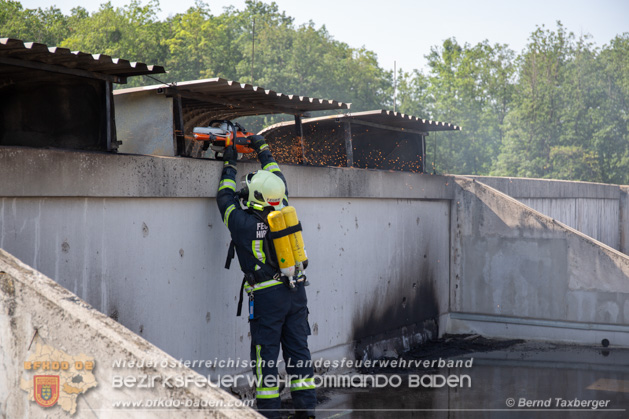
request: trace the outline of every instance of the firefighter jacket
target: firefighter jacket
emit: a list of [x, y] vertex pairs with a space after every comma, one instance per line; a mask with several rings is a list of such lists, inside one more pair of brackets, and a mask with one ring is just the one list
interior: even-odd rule
[[[276, 275], [279, 271], [271, 240], [266, 237], [269, 230], [266, 218], [271, 209], [263, 211], [241, 207], [240, 200], [236, 191], [236, 169], [230, 165], [223, 168], [217, 195], [217, 203], [224, 222], [231, 234], [232, 242], [235, 247], [241, 269], [247, 275], [254, 275], [256, 279], [256, 289], [268, 286], [281, 284]], [[270, 151], [265, 149], [258, 156], [263, 170], [268, 170], [281, 178], [286, 186], [286, 181]], [[253, 289], [253, 284], [248, 284], [245, 289], [249, 292]], [[283, 205], [287, 205], [286, 198]]]

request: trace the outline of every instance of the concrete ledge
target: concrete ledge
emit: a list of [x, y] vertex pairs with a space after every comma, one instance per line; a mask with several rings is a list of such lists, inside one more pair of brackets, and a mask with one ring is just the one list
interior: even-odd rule
[[[65, 150], [53, 150], [18, 147], [0, 147], [0, 197], [155, 197], [166, 198], [189, 197], [215, 197], [223, 163], [219, 161], [189, 158], [80, 152]], [[443, 200], [453, 198], [452, 178], [442, 176], [424, 175], [412, 173], [348, 168], [327, 168], [281, 165], [286, 176], [291, 197], [317, 198], [324, 197], [427, 199]], [[239, 176], [261, 168], [257, 162], [239, 163]]]
[[554, 342], [564, 342], [596, 345], [600, 346], [603, 339], [608, 339], [613, 347], [629, 347], [629, 325], [615, 325], [558, 321], [552, 321], [540, 319], [535, 319], [453, 312], [441, 317], [440, 321], [442, 325], [446, 325], [447, 332], [452, 334], [463, 333], [474, 333], [489, 337], [506, 338], [515, 338], [533, 340], [544, 340]]
[[580, 198], [613, 199], [618, 200], [620, 196], [620, 189], [618, 185], [573, 181], [522, 178], [500, 177], [470, 176], [466, 177], [475, 179], [508, 195], [514, 198]]
[[566, 224], [622, 252], [627, 253], [626, 244], [627, 224], [624, 220], [629, 210], [626, 197], [626, 187], [606, 184], [537, 179], [484, 177], [472, 176], [472, 178], [520, 201], [524, 204], [542, 213]]
[[[0, 249], [0, 348], [0, 374], [3, 378], [0, 382], [0, 417], [20, 418], [35, 417], [66, 418], [68, 414], [58, 405], [45, 409], [28, 400], [29, 394], [19, 387], [32, 383], [32, 373], [55, 374], [52, 370], [26, 371], [25, 363], [38, 347], [53, 348], [55, 354], [65, 353], [71, 356], [82, 354], [94, 360], [95, 386], [76, 398], [78, 417], [121, 418], [169, 418], [175, 416], [179, 418], [251, 418], [262, 417], [249, 408], [230, 408], [203, 407], [202, 402], [223, 403], [223, 406], [237, 406], [239, 401], [224, 391], [213, 387], [197, 388], [194, 384], [170, 387], [163, 384], [166, 377], [174, 377], [169, 381], [174, 384], [176, 377], [200, 379], [204, 378], [186, 367], [163, 367], [162, 362], [177, 363], [173, 358], [111, 319], [100, 313], [50, 279]], [[200, 407], [191, 409], [175, 408], [164, 409], [114, 408], [116, 402], [136, 402], [159, 399], [194, 404], [199, 403]], [[114, 376], [141, 378], [145, 376], [158, 378], [152, 388], [114, 388]], [[113, 366], [115, 361], [126, 362], [144, 362], [153, 365], [140, 368], [121, 368]], [[66, 398], [76, 397], [69, 392]]]

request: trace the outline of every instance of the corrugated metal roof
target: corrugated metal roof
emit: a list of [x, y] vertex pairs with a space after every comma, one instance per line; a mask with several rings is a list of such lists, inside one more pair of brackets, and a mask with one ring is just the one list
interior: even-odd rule
[[260, 87], [219, 78], [181, 82], [174, 85], [159, 85], [115, 90], [114, 95], [134, 94], [139, 92], [156, 91], [170, 95], [181, 95], [185, 113], [187, 109], [197, 115], [195, 119], [201, 120], [211, 114], [213, 119], [232, 119], [243, 116], [278, 113], [300, 115], [306, 112], [349, 109], [350, 104], [333, 100], [313, 98], [305, 96], [291, 95], [280, 93]]
[[73, 52], [66, 48], [54, 47], [49, 47], [43, 44], [30, 42], [26, 43], [18, 39], [6, 38], [0, 38], [0, 64], [4, 64], [0, 69], [0, 74], [5, 76], [16, 73], [10, 67], [26, 67], [32, 70], [38, 70], [49, 71], [55, 68], [64, 70], [68, 73], [83, 71], [112, 77], [114, 82], [125, 82], [124, 78], [132, 76], [162, 73], [166, 72], [163, 67], [145, 64], [112, 57], [102, 54], [91, 54], [78, 51]]
[[369, 111], [345, 114], [344, 118], [360, 120], [385, 125], [389, 125], [397, 127], [421, 131], [438, 131], [461, 130], [459, 126], [449, 123], [429, 120], [420, 118], [413, 116], [387, 110], [375, 110]]
[[[368, 111], [305, 119], [303, 120], [302, 124], [316, 123], [320, 124], [328, 121], [335, 123], [345, 121], [357, 123], [375, 124], [383, 127], [389, 127], [401, 130], [406, 130], [412, 132], [447, 131], [462, 130], [459, 126], [449, 123], [442, 122], [423, 119], [413, 116], [386, 110], [374, 110]], [[270, 126], [261, 132], [262, 136], [266, 132], [271, 131], [280, 127], [295, 124], [291, 120]]]

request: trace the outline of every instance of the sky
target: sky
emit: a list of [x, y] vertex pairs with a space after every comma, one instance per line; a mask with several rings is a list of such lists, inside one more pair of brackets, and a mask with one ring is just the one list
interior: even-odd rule
[[[454, 37], [461, 46], [466, 43], [474, 45], [487, 39], [490, 44], [506, 44], [519, 54], [525, 47], [532, 32], [543, 25], [547, 29], [556, 30], [556, 21], [560, 21], [566, 30], [576, 35], [587, 34], [592, 35], [592, 41], [599, 47], [609, 43], [615, 36], [629, 31], [629, 0], [527, 0], [523, 1], [503, 0], [385, 0], [276, 0], [279, 9], [295, 19], [296, 26], [312, 20], [317, 28], [324, 25], [333, 38], [355, 48], [363, 47], [376, 53], [381, 67], [390, 70], [395, 67], [407, 71], [426, 68], [425, 55], [429, 54], [432, 47], [441, 45], [446, 38]], [[67, 15], [72, 8], [80, 5], [91, 12], [98, 10], [100, 4], [106, 1], [78, 0], [21, 0], [24, 8], [47, 8], [54, 5]], [[196, 0], [160, 0], [161, 19], [185, 11], [194, 4]], [[231, 5], [240, 10], [244, 9], [245, 0], [205, 0], [213, 14], [220, 14], [224, 7]], [[116, 8], [129, 4], [131, 0], [110, 0]], [[140, 4], [146, 4], [148, 0], [140, 0]]]

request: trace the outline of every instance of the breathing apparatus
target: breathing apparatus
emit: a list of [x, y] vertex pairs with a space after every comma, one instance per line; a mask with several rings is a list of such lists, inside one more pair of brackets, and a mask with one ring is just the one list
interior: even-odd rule
[[305, 271], [308, 265], [308, 261], [303, 239], [301, 224], [298, 219], [296, 209], [291, 206], [284, 206], [283, 201], [285, 197], [285, 186], [283, 181], [277, 176], [270, 172], [262, 170], [246, 175], [243, 188], [238, 192], [239, 198], [252, 210], [262, 211], [273, 209], [268, 215], [267, 219], [270, 231], [268, 237], [272, 239], [280, 271], [288, 280], [288, 287], [294, 290], [297, 282], [303, 282], [307, 286]]

